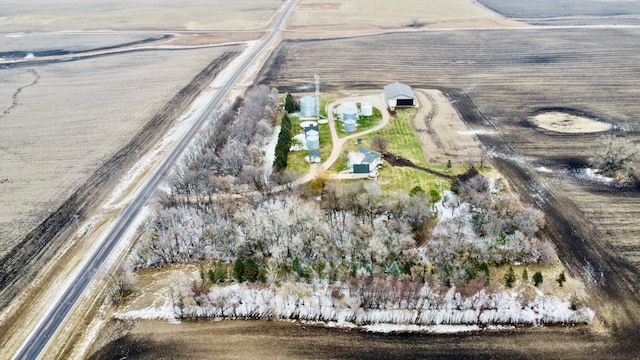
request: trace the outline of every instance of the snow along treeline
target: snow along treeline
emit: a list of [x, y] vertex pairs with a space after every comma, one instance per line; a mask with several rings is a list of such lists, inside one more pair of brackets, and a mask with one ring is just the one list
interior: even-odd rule
[[[538, 292], [534, 298], [527, 298], [520, 290], [492, 292], [484, 289], [470, 296], [462, 296], [454, 286], [444, 293], [427, 285], [398, 280], [374, 280], [369, 278], [331, 284], [320, 282], [312, 284], [286, 282], [279, 285], [249, 285], [237, 284], [211, 288], [208, 292], [197, 294], [191, 292], [189, 283], [182, 284], [174, 294], [173, 311], [176, 319], [200, 318], [223, 319], [251, 318], [321, 322], [341, 326], [360, 326], [385, 324], [430, 326], [435, 325], [528, 325], [589, 323], [593, 318], [595, 313], [587, 308], [576, 309], [571, 302]], [[194, 299], [186, 302], [179, 300], [186, 298]]]

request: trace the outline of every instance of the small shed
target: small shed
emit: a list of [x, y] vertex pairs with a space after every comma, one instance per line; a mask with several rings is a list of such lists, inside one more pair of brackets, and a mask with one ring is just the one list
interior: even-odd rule
[[384, 86], [384, 95], [385, 101], [387, 105], [390, 109], [394, 109], [398, 107], [411, 107], [415, 106], [415, 96], [410, 86], [397, 82]]
[[320, 163], [321, 161], [321, 155], [319, 151], [317, 150], [311, 150], [309, 154], [308, 161], [311, 163]]

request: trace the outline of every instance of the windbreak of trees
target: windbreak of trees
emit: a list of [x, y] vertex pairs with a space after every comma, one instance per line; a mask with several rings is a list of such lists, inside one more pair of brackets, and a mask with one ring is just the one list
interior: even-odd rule
[[[243, 281], [266, 281], [323, 279], [332, 281], [371, 277], [382, 278], [402, 277], [414, 281], [461, 287], [471, 282], [487, 285], [491, 279], [491, 267], [507, 263], [533, 263], [547, 260], [553, 256], [553, 249], [542, 238], [541, 229], [544, 225], [543, 213], [530, 207], [522, 207], [516, 200], [480, 175], [461, 181], [459, 197], [448, 193], [439, 207], [440, 219], [436, 221], [428, 195], [420, 192], [392, 197], [384, 196], [375, 182], [361, 182], [340, 185], [329, 181], [322, 190], [321, 201], [310, 201], [293, 194], [249, 200], [220, 201], [193, 205], [180, 205], [159, 210], [148, 223], [143, 238], [134, 252], [133, 260], [136, 267], [162, 266], [166, 264], [203, 261], [216, 263], [251, 265], [250, 275], [243, 275], [245, 270], [238, 270], [235, 279]], [[514, 284], [510, 277], [507, 285]]]
[[[489, 267], [495, 265], [518, 263], [531, 263], [546, 262], [553, 257], [554, 252], [550, 244], [543, 239], [542, 229], [545, 225], [544, 214], [540, 211], [529, 206], [524, 207], [510, 194], [502, 189], [499, 183], [495, 182], [491, 184], [483, 175], [477, 174], [470, 177], [463, 177], [459, 184], [458, 196], [451, 194], [446, 195], [441, 205], [443, 217], [424, 247], [424, 255], [432, 265], [439, 270], [439, 277], [446, 284], [460, 285], [474, 279], [488, 283], [490, 279]], [[515, 280], [505, 282], [512, 285]]]
[[170, 180], [171, 195], [175, 204], [178, 196], [205, 196], [227, 190], [232, 186], [246, 185], [259, 190], [266, 186], [266, 176], [264, 160], [264, 148], [272, 138], [277, 109], [277, 90], [261, 85], [248, 90], [245, 101], [238, 100], [230, 110], [220, 116], [206, 131], [196, 145], [186, 157], [183, 163]]
[[212, 262], [222, 261], [229, 264], [242, 260], [246, 264], [247, 260], [256, 262], [269, 279], [292, 276], [302, 278], [345, 279], [356, 274], [384, 276], [410, 273], [410, 265], [419, 261], [413, 229], [424, 227], [432, 218], [427, 197], [385, 199], [375, 183], [355, 183], [343, 188], [330, 186], [327, 190], [326, 202], [319, 203], [306, 201], [295, 195], [265, 198], [261, 201], [229, 201], [196, 205], [179, 205], [158, 210], [148, 223], [143, 236], [133, 255], [135, 266], [139, 268], [205, 260]]
[[278, 140], [276, 147], [275, 152], [274, 168], [279, 172], [284, 170], [287, 166], [288, 156], [294, 135], [293, 130], [293, 125], [291, 120], [289, 116], [285, 113], [282, 118]]

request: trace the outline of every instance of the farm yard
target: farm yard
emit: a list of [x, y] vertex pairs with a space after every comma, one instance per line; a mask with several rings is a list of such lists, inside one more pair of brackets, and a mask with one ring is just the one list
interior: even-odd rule
[[[631, 338], [638, 316], [638, 290], [638, 222], [634, 221], [639, 197], [637, 192], [621, 191], [579, 176], [588, 166], [588, 159], [594, 152], [600, 133], [565, 134], [543, 130], [534, 126], [529, 119], [536, 114], [559, 111], [588, 117], [612, 125], [615, 132], [637, 142], [639, 104], [640, 56], [639, 30], [630, 28], [610, 29], [546, 29], [451, 31], [415, 33], [396, 33], [352, 38], [308, 41], [296, 40], [285, 41], [263, 70], [261, 82], [291, 91], [307, 76], [309, 65], [323, 78], [324, 87], [330, 89], [372, 89], [397, 80], [419, 88], [436, 88], [442, 90], [465, 121], [469, 130], [474, 131], [493, 162], [526, 201], [537, 202], [551, 218], [557, 232], [551, 233], [563, 259], [575, 276], [581, 277], [594, 288], [604, 321]], [[610, 309], [617, 306], [623, 307], [626, 315], [618, 316]], [[353, 53], [370, 55], [353, 58]], [[314, 61], [323, 56], [323, 62]]]
[[[638, 190], [620, 186], [591, 169], [590, 159], [600, 146], [602, 134], [612, 134], [639, 143], [640, 75], [640, 14], [635, 1], [575, 1], [527, 3], [502, 0], [370, 1], [298, 0], [277, 40], [283, 39], [254, 82], [294, 93], [311, 89], [307, 85], [315, 72], [321, 76], [323, 94], [371, 93], [396, 80], [413, 86], [421, 107], [397, 112], [395, 121], [379, 132], [393, 141], [389, 148], [401, 156], [380, 170], [379, 189], [410, 191], [416, 182], [429, 191], [442, 187], [442, 178], [399, 165], [404, 159], [426, 169], [459, 175], [469, 164], [486, 161], [510, 182], [506, 187], [527, 204], [534, 204], [545, 213], [545, 234], [551, 238], [563, 263], [528, 264], [545, 272], [545, 282], [536, 294], [554, 289], [571, 301], [570, 311], [583, 306], [594, 308], [596, 319], [561, 325], [488, 326], [480, 332], [449, 334], [374, 334], [346, 329], [329, 329], [311, 324], [252, 321], [183, 321], [181, 325], [153, 320], [109, 320], [111, 310], [122, 315], [138, 298], [126, 299], [124, 308], [93, 311], [99, 314], [90, 325], [86, 318], [77, 328], [96, 330], [93, 358], [171, 355], [183, 357], [250, 357], [260, 354], [283, 358], [316, 357], [420, 357], [427, 353], [436, 356], [570, 358], [637, 356], [640, 321], [640, 231]], [[260, 39], [279, 14], [283, 1], [207, 2], [198, 0], [180, 8], [164, 0], [151, 6], [144, 2], [113, 1], [109, 3], [58, 4], [10, 1], [0, 15], [0, 59], [17, 62], [0, 64], [0, 102], [0, 276], [0, 310], [33, 276], [36, 266], [20, 268], [45, 245], [32, 240], [53, 239], [40, 261], [45, 261], [57, 250], [60, 263], [78, 261], [62, 242], [84, 227], [91, 209], [104, 202], [119, 177], [166, 132], [191, 101], [244, 47], [240, 45], [210, 46]], [[157, 221], [151, 219], [141, 242], [152, 250], [134, 252], [139, 266], [164, 266], [140, 271], [142, 299], [176, 314], [176, 303], [195, 312], [235, 311], [237, 304], [229, 299], [243, 291], [245, 317], [256, 319], [258, 310], [250, 310], [254, 292], [265, 296], [266, 283], [233, 282], [228, 293], [221, 285], [215, 297], [214, 275], [206, 275], [202, 263], [175, 264], [205, 254], [181, 250], [168, 261], [153, 243], [179, 222], [164, 221], [176, 214], [189, 222], [210, 221], [239, 221], [235, 231], [204, 231], [193, 236], [178, 225], [180, 241], [196, 247], [198, 237], [221, 239], [257, 231], [257, 252], [263, 251], [264, 226], [250, 210], [257, 198], [226, 203], [222, 215], [191, 209], [189, 196], [157, 199], [166, 208]], [[206, 191], [255, 188], [264, 192], [258, 155], [238, 163], [239, 126], [221, 126], [215, 149], [222, 157], [199, 154], [198, 161], [221, 173], [207, 178]], [[346, 268], [295, 260], [288, 252], [281, 268], [285, 282], [298, 278], [273, 297], [305, 302], [309, 292], [323, 288], [301, 280], [310, 276], [351, 278]], [[275, 89], [256, 87], [270, 115], [260, 120], [246, 153], [257, 154], [272, 132]], [[321, 219], [313, 202], [300, 202], [289, 195], [281, 201], [265, 201], [262, 208], [296, 207], [288, 212]], [[223, 245], [206, 248], [212, 271], [238, 254]], [[356, 307], [342, 295], [325, 287], [326, 296], [341, 310]], [[372, 267], [350, 268], [353, 274], [394, 274], [393, 266]], [[11, 322], [0, 312], [0, 355]], [[492, 268], [492, 289], [508, 276], [503, 265]], [[435, 269], [459, 286], [462, 269], [449, 274], [448, 265]], [[318, 238], [295, 251], [313, 251], [323, 243]], [[560, 269], [568, 271], [569, 282], [565, 288], [555, 276]], [[207, 206], [201, 196], [197, 207], [223, 206], [209, 194]], [[352, 277], [341, 289], [351, 291], [364, 281]], [[260, 269], [274, 275], [270, 262], [258, 258]], [[533, 285], [529, 284], [522, 307], [530, 306]], [[376, 185], [366, 184], [358, 190], [376, 194]], [[136, 319], [156, 317], [144, 307]], [[448, 248], [442, 237], [427, 246]], [[184, 206], [171, 209], [170, 201], [184, 201]], [[243, 255], [251, 254], [251, 239], [247, 240]], [[5, 274], [20, 281], [6, 286]], [[187, 196], [193, 190], [186, 182], [182, 189]], [[66, 52], [85, 52], [81, 60]], [[368, 134], [361, 139], [368, 144], [376, 134]], [[324, 231], [308, 221], [317, 236]], [[106, 323], [99, 336], [95, 324]], [[445, 327], [428, 331], [461, 331]], [[325, 133], [323, 155], [329, 152]], [[393, 230], [405, 236], [406, 226]], [[178, 278], [162, 277], [173, 270]], [[189, 51], [182, 46], [205, 45]], [[455, 261], [468, 261], [468, 253]], [[583, 282], [591, 298], [585, 299]], [[237, 170], [230, 177], [228, 165]], [[539, 24], [559, 27], [529, 27]], [[232, 146], [222, 146], [233, 137]]]

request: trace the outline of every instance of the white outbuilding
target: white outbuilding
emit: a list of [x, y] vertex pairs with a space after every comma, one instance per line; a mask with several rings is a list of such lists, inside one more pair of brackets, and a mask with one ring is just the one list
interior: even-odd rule
[[411, 107], [415, 106], [415, 96], [410, 86], [397, 82], [384, 86], [384, 95], [385, 101], [387, 105], [390, 109], [394, 109], [398, 107]]
[[373, 107], [371, 102], [367, 101], [363, 101], [360, 105], [360, 115], [363, 116], [372, 116], [373, 114]]

